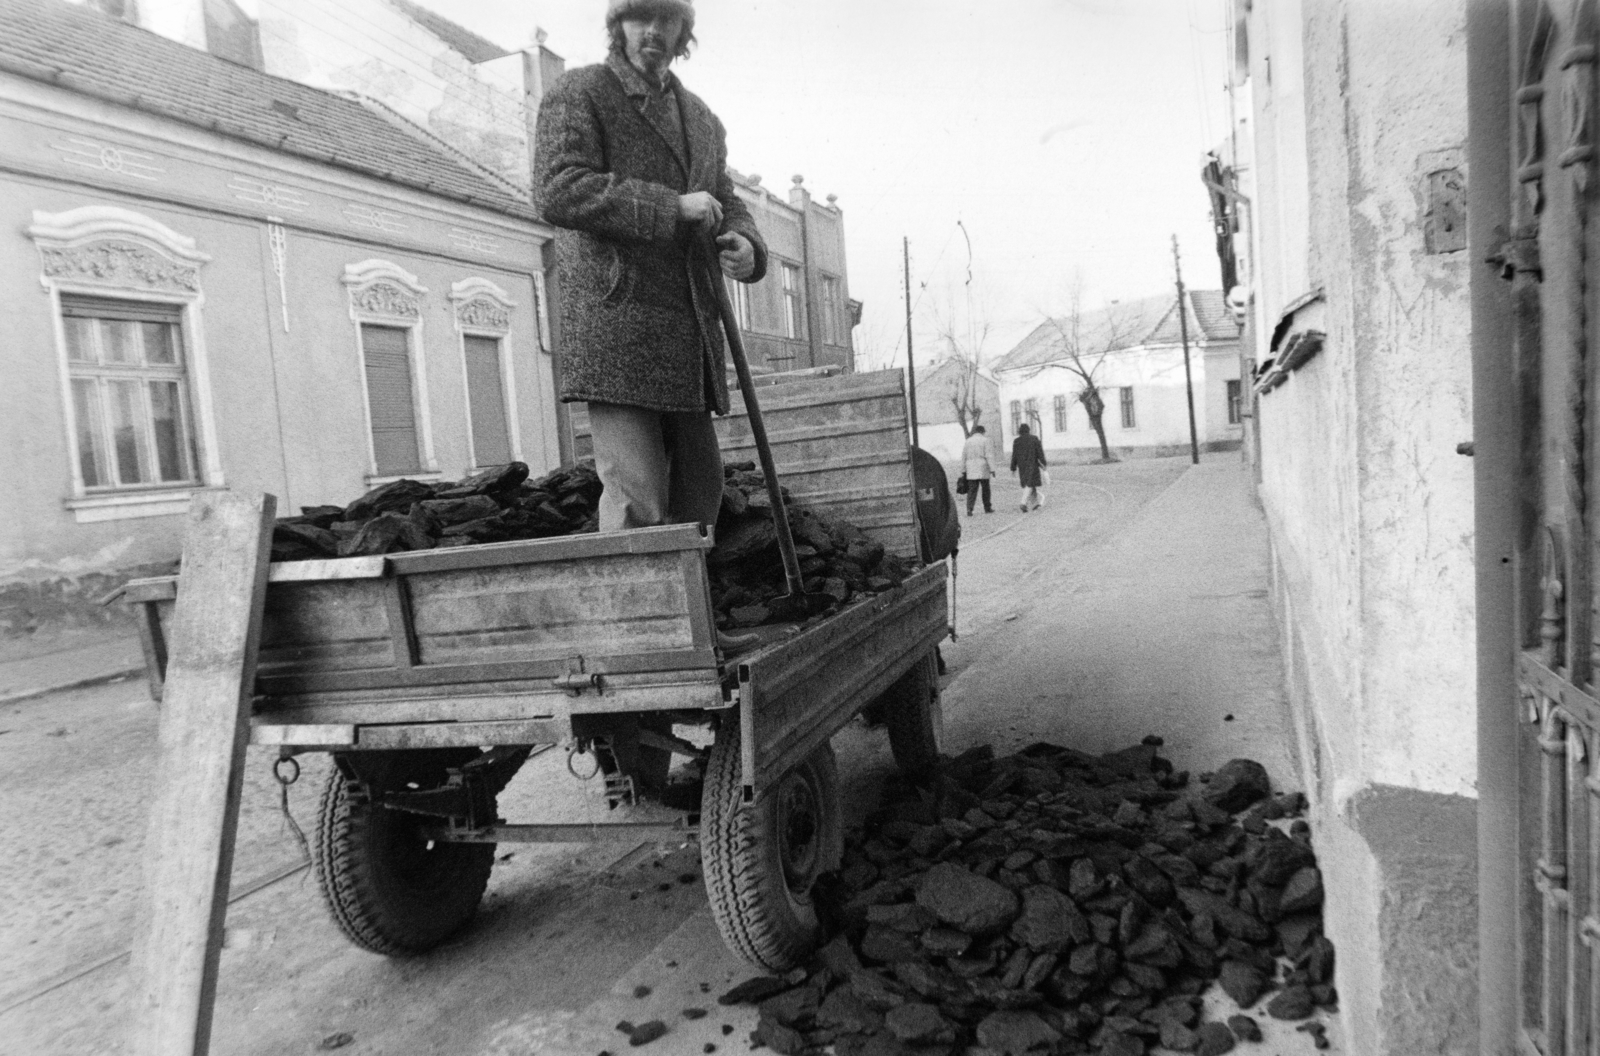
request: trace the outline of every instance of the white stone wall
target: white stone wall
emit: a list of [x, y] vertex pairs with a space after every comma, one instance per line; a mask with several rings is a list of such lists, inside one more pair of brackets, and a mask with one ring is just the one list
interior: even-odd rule
[[[1287, 680], [1329, 894], [1325, 925], [1340, 951], [1338, 983], [1349, 1051], [1375, 1054], [1477, 1052], [1472, 1022], [1474, 947], [1470, 844], [1434, 871], [1402, 876], [1396, 850], [1373, 838], [1383, 808], [1401, 790], [1412, 810], [1471, 810], [1476, 766], [1472, 466], [1454, 447], [1471, 437], [1468, 272], [1466, 251], [1430, 253], [1423, 239], [1429, 172], [1463, 166], [1467, 128], [1464, 8], [1457, 0], [1276, 0], [1250, 5], [1249, 110], [1242, 128], [1252, 192], [1256, 362], [1275, 354], [1267, 345], [1286, 305], [1319, 289], [1323, 300], [1297, 315], [1289, 329], [1323, 329], [1323, 349], [1258, 401], [1261, 495], [1272, 535], [1275, 603], [1283, 634]], [[1411, 947], [1425, 934], [1434, 947], [1425, 972]]]

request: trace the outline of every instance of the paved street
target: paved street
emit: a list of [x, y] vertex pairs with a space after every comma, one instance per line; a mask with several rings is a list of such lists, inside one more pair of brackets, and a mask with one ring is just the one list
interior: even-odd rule
[[[958, 641], [945, 645], [947, 750], [991, 741], [1000, 752], [1043, 738], [1094, 751], [1119, 748], [1157, 732], [1177, 766], [1201, 772], [1241, 754], [1260, 759], [1283, 788], [1296, 786], [1268, 608], [1264, 530], [1237, 457], [1228, 453], [1191, 470], [1186, 459], [1058, 468], [1043, 511], [1023, 515], [1002, 479], [994, 514], [966, 519], [958, 582]], [[336, 1033], [353, 1036], [342, 1052], [404, 1056], [433, 1053], [592, 1055], [621, 1045], [615, 1022], [661, 1017], [673, 1027], [660, 1052], [746, 1051], [751, 1012], [717, 1007], [715, 996], [751, 972], [724, 950], [709, 917], [694, 848], [616, 845], [503, 848], [482, 913], [468, 933], [428, 958], [395, 962], [352, 949], [329, 923], [309, 871], [301, 870], [241, 898], [230, 909], [213, 1051], [222, 1055], [309, 1052]], [[0, 863], [0, 881], [13, 896], [0, 908], [0, 1052], [36, 1055], [118, 1052], [129, 940], [157, 715], [137, 681], [52, 694], [0, 708], [0, 789], [14, 848]], [[267, 753], [251, 751], [234, 889], [283, 873], [302, 853], [282, 816]], [[570, 778], [560, 751], [533, 759], [501, 799], [507, 818], [602, 819], [598, 784]], [[836, 738], [847, 808], [860, 817], [890, 766], [885, 736], [857, 723]], [[289, 795], [295, 817], [308, 833], [326, 762], [312, 761]], [[689, 1022], [681, 1010], [699, 1007], [712, 1014]]]

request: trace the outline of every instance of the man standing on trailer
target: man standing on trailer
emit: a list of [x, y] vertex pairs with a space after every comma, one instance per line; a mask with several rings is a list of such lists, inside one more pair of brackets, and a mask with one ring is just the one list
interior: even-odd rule
[[725, 129], [703, 101], [683, 87], [669, 68], [695, 42], [693, 0], [610, 0], [606, 18], [611, 50], [605, 63], [576, 69], [559, 78], [540, 106], [533, 179], [542, 216], [555, 227], [562, 330], [561, 399], [588, 402], [597, 471], [604, 487], [599, 506], [599, 528], [608, 531], [672, 523], [716, 524], [724, 473], [710, 412], [728, 413], [725, 352], [710, 264], [715, 252], [722, 274], [752, 284], [766, 273], [766, 246], [727, 172]]

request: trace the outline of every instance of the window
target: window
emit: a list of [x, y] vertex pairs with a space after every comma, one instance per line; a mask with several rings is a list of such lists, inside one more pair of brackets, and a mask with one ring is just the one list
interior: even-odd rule
[[1121, 417], [1122, 429], [1136, 429], [1136, 420], [1134, 402], [1134, 389], [1130, 387], [1120, 387], [1120, 397]]
[[1241, 398], [1242, 391], [1240, 380], [1227, 380], [1227, 392], [1228, 424], [1240, 424], [1242, 415]]
[[1035, 432], [1042, 432], [1037, 399], [1031, 397], [1025, 401], [1024, 409], [1026, 421]]
[[782, 283], [784, 303], [784, 337], [798, 339], [804, 335], [803, 318], [803, 309], [800, 271], [797, 266], [785, 263], [782, 267]]
[[843, 318], [842, 301], [840, 294], [841, 283], [837, 277], [823, 275], [821, 279], [822, 288], [823, 326], [823, 338], [826, 343], [838, 346], [846, 345], [842, 323]]
[[730, 299], [734, 312], [736, 321], [741, 330], [747, 331], [751, 329], [751, 318], [750, 287], [745, 283], [730, 278], [726, 280], [729, 288]]
[[178, 306], [63, 296], [61, 304], [73, 418], [73, 448], [85, 491], [144, 488], [198, 483], [186, 370], [187, 355]]
[[501, 341], [496, 338], [471, 334], [463, 336], [463, 347], [465, 358], [473, 462], [475, 467], [502, 465], [513, 461], [503, 382]]
[[1063, 395], [1056, 395], [1053, 399], [1054, 421], [1054, 428], [1057, 433], [1064, 433], [1067, 429], [1067, 414], [1068, 410], [1067, 397]]
[[1012, 400], [1010, 404], [1011, 430], [1014, 436], [1019, 433], [1022, 422], [1022, 406], [1020, 401]]
[[411, 364], [409, 329], [364, 323], [360, 327], [376, 474], [381, 477], [421, 472]]

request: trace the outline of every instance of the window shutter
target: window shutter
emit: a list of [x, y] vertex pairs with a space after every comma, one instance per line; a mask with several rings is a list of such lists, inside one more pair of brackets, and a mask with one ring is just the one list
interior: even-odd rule
[[420, 462], [409, 347], [409, 332], [403, 329], [362, 324], [361, 331], [376, 469], [380, 477], [419, 472]]
[[464, 345], [474, 458], [478, 466], [500, 465], [512, 461], [501, 371], [500, 340], [481, 336], [465, 336]]

